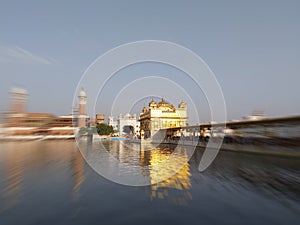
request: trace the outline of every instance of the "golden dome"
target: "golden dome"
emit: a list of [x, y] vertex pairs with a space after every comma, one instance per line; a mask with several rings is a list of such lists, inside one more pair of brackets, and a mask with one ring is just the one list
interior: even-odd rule
[[152, 99], [149, 103], [149, 106], [152, 105], [158, 104]]
[[161, 107], [165, 109], [168, 108], [170, 109], [168, 110], [175, 111], [174, 105], [171, 104], [166, 101], [165, 100], [163, 97], [162, 99], [157, 105], [158, 108], [162, 108]]
[[144, 106], [142, 110], [142, 111], [144, 114], [147, 110], [148, 109]]
[[163, 97], [162, 100], [157, 104], [160, 106], [170, 106], [171, 108], [171, 104], [166, 101], [165, 100]]
[[149, 107], [152, 108], [156, 108], [157, 107], [157, 103], [152, 99], [149, 103]]
[[178, 106], [178, 108], [186, 108], [187, 106], [187, 104], [185, 102], [181, 101]]

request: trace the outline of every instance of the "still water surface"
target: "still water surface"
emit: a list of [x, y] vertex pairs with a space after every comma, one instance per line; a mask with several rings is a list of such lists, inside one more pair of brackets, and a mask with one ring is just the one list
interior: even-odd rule
[[[98, 175], [84, 160], [74, 141], [34, 141], [30, 142], [14, 142], [0, 143], [0, 225], [19, 224], [113, 224], [144, 224], [291, 224], [297, 224], [300, 219], [300, 159], [295, 159], [237, 153], [221, 151], [211, 166], [206, 171], [199, 173], [198, 167], [203, 151], [198, 148], [189, 160], [176, 175], [165, 181], [150, 186], [134, 187], [126, 186], [114, 183]], [[117, 141], [106, 143], [112, 155], [121, 161], [133, 163], [137, 163], [142, 166], [154, 164], [166, 158], [171, 154], [173, 149], [165, 147], [157, 148], [150, 151], [132, 151]], [[140, 171], [147, 179], [155, 181], [158, 174], [150, 170]], [[187, 159], [189, 150], [183, 148], [177, 160]]]

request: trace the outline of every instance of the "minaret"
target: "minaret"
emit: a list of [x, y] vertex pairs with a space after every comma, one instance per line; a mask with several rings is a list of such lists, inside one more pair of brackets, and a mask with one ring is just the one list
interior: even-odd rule
[[79, 102], [79, 108], [78, 125], [80, 127], [86, 127], [86, 117], [87, 119], [86, 110], [86, 101], [87, 97], [86, 94], [83, 89], [82, 89], [79, 94], [78, 98]]

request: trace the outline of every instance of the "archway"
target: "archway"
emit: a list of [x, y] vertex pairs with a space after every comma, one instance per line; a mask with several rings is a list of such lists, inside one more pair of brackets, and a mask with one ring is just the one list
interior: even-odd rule
[[132, 138], [134, 135], [134, 131], [135, 133], [134, 127], [131, 125], [124, 125], [123, 128], [123, 130], [122, 130], [126, 137], [128, 137]]

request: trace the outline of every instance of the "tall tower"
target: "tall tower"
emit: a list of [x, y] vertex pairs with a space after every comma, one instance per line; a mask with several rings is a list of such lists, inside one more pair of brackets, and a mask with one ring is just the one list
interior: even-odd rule
[[16, 114], [21, 114], [26, 112], [27, 99], [28, 93], [25, 89], [19, 88], [12, 88], [10, 92], [11, 100], [11, 110], [10, 108], [11, 113]]
[[86, 94], [83, 89], [82, 89], [79, 94], [78, 98], [79, 102], [79, 108], [78, 125], [80, 127], [86, 127], [86, 117], [87, 119], [86, 110], [86, 101], [87, 97]]

